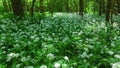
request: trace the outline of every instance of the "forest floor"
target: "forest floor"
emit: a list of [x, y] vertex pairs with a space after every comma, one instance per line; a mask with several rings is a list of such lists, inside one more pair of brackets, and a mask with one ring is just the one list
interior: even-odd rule
[[25, 19], [19, 20], [15, 18], [9, 18], [1, 19], [0, 22], [0, 68], [55, 68], [105, 68], [109, 68], [115, 63], [118, 65], [120, 65], [118, 62], [120, 61], [120, 17], [118, 16], [113, 16], [113, 23], [112, 25], [108, 24], [106, 24], [104, 15], [102, 16], [86, 14], [83, 18], [75, 14], [57, 13], [52, 16], [52, 17], [48, 15], [49, 16], [36, 16], [33, 18], [27, 17], [23, 18]]

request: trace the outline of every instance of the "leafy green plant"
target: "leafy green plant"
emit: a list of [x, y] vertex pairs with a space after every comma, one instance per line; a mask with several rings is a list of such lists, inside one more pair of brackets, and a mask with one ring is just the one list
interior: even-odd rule
[[[114, 28], [110, 29], [109, 28], [112, 26], [107, 26], [104, 21], [102, 17], [98, 18], [94, 15], [87, 15], [82, 18], [77, 15], [73, 14], [59, 13], [55, 13], [52, 17], [50, 16], [46, 16], [42, 17], [42, 15], [40, 16], [35, 16], [32, 20], [29, 16], [21, 20], [16, 20], [16, 18], [12, 18], [10, 19], [8, 18], [0, 20], [0, 64], [1, 68], [4, 68], [9, 67], [14, 68], [19, 67], [17, 68], [29, 67], [33, 68], [46, 67], [46, 66], [52, 68], [58, 66], [62, 67], [63, 68], [71, 68], [69, 67], [78, 68], [101, 68], [102, 65], [105, 68], [111, 67], [111, 63], [115, 63], [120, 61], [120, 41], [119, 37], [120, 31], [119, 23], [118, 22], [114, 22], [112, 27]], [[106, 40], [109, 34], [111, 41], [110, 42]], [[109, 30], [110, 32], [108, 35], [107, 31]], [[110, 45], [107, 44], [109, 43]]]

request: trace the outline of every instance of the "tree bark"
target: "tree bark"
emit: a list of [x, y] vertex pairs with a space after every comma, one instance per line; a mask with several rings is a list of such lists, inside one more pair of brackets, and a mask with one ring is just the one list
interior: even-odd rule
[[79, 15], [83, 16], [84, 7], [84, 3], [83, 0], [79, 0]]
[[28, 4], [27, 0], [23, 0], [23, 3], [24, 11], [27, 11], [27, 2]]
[[24, 11], [23, 7], [22, 0], [11, 0], [13, 12], [15, 16], [23, 17], [24, 15]]
[[43, 4], [44, 0], [40, 0], [40, 12], [42, 13], [45, 11], [44, 6], [44, 2]]
[[106, 1], [102, 0], [102, 8], [101, 6], [102, 10], [102, 13], [105, 13], [105, 2]]
[[50, 0], [49, 9], [50, 13], [53, 14], [54, 7], [53, 6], [52, 0]]
[[106, 14], [106, 22], [109, 22], [110, 18], [111, 6], [111, 0], [109, 0], [107, 1]]
[[35, 1], [37, 0], [33, 0], [32, 2], [31, 11], [30, 13], [32, 18], [34, 15], [34, 11]]
[[120, 0], [117, 0], [117, 1], [118, 13], [120, 13]]
[[102, 13], [102, 7], [103, 9], [102, 4], [101, 0], [99, 0], [99, 14], [101, 17]]

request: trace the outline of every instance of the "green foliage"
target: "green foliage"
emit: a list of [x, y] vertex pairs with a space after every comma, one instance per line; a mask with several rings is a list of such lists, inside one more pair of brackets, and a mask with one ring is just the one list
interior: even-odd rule
[[[10, 19], [8, 18], [0, 20], [0, 67], [3, 68], [8, 68], [6, 67], [13, 68], [25, 68], [23, 67], [30, 68], [28, 67], [33, 68], [33, 67], [37, 68], [41, 67], [41, 68], [46, 66], [50, 68], [56, 67], [60, 65], [63, 68], [71, 68], [69, 67], [78, 68], [110, 68], [112, 63], [119, 62], [120, 60], [120, 40], [119, 36], [120, 32], [120, 27], [118, 22], [114, 22], [112, 28], [109, 28], [112, 26], [106, 26], [104, 20], [103, 21], [104, 16], [100, 17], [96, 15], [86, 15], [82, 18], [79, 16], [74, 14], [58, 13], [54, 13], [52, 17], [51, 17], [48, 12], [48, 16], [40, 15], [41, 16], [36, 16], [32, 19], [29, 17], [24, 18], [23, 20], [19, 20], [19, 21], [14, 18]], [[110, 37], [111, 41], [106, 40], [107, 37], [108, 39], [108, 35]], [[111, 45], [106, 45], [109, 43]], [[110, 33], [106, 32], [110, 31]]]
[[4, 13], [0, 14], [0, 19], [11, 18], [13, 18], [15, 16], [11, 13], [2, 12]]

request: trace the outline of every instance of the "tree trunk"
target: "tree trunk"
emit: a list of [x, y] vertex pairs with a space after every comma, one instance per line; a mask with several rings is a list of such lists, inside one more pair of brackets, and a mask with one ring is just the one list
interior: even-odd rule
[[43, 4], [44, 0], [40, 0], [40, 12], [42, 13], [45, 11], [44, 6], [44, 2]]
[[27, 11], [27, 0], [23, 0], [24, 11]]
[[111, 6], [111, 0], [109, 0], [107, 1], [106, 14], [106, 22], [109, 22], [110, 18]]
[[101, 6], [102, 10], [102, 13], [105, 13], [105, 2], [106, 1], [102, 0], [102, 8]]
[[102, 7], [103, 9], [102, 4], [101, 0], [99, 0], [99, 14], [101, 17], [102, 13]]
[[118, 13], [120, 13], [120, 0], [117, 0], [117, 1]]
[[50, 0], [49, 10], [52, 15], [53, 13], [54, 8], [53, 5], [52, 0]]
[[30, 13], [32, 18], [34, 15], [34, 11], [35, 1], [37, 0], [33, 0], [32, 2], [31, 11]]
[[23, 7], [22, 0], [11, 0], [13, 12], [15, 16], [23, 17], [24, 15], [24, 11]]
[[83, 16], [84, 7], [84, 3], [83, 0], [79, 0], [79, 15]]

